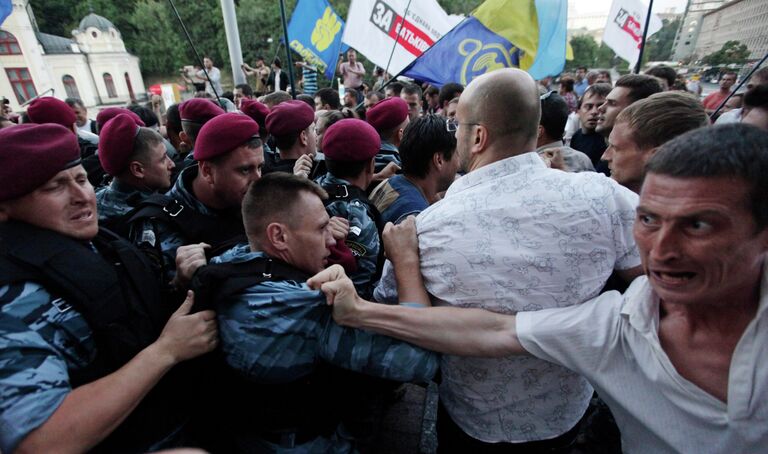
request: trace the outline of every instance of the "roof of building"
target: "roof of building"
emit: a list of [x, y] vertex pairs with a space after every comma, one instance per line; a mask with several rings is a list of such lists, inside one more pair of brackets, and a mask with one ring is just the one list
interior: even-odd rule
[[88, 27], [93, 27], [103, 31], [107, 31], [111, 28], [117, 30], [114, 24], [110, 21], [102, 16], [98, 15], [94, 13], [90, 13], [81, 20], [78, 28], [81, 31], [85, 31]]
[[73, 40], [63, 37], [40, 32], [36, 32], [37, 38], [39, 42], [42, 46], [46, 54], [75, 53], [72, 48]]

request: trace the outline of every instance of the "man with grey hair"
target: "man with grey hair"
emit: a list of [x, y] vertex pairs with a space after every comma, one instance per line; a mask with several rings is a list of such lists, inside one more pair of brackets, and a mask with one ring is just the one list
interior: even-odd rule
[[[422, 274], [436, 305], [483, 308], [502, 313], [574, 305], [596, 296], [614, 269], [628, 280], [640, 274], [640, 260], [631, 233], [636, 194], [593, 172], [569, 173], [547, 168], [535, 151], [542, 105], [535, 82], [526, 72], [515, 69], [501, 69], [474, 79], [463, 93], [457, 105], [456, 157], [467, 174], [453, 183], [442, 200], [423, 211], [417, 219]], [[574, 441], [578, 424], [592, 397], [592, 388], [578, 375], [538, 360], [526, 358], [479, 359], [443, 356], [438, 435], [441, 449], [469, 452], [497, 446], [501, 449], [566, 449]], [[381, 301], [397, 301], [388, 266], [375, 295]]]

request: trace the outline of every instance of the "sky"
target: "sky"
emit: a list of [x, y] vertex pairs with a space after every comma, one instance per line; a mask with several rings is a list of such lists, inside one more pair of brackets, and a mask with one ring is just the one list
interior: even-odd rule
[[[574, 2], [576, 10], [580, 13], [608, 13], [612, 2], [611, 0], [569, 0], [569, 2]], [[683, 13], [687, 2], [686, 0], [654, 0], [653, 10], [655, 14], [662, 12], [668, 8], [676, 8], [676, 13]], [[641, 0], [643, 3], [648, 4], [648, 0]]]

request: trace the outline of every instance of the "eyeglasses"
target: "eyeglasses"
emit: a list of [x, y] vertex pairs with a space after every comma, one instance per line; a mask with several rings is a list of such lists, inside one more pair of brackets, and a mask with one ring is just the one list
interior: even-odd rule
[[449, 132], [454, 132], [458, 131], [460, 125], [480, 125], [480, 123], [461, 123], [453, 119], [449, 119], [446, 123], [446, 130]]
[[555, 90], [553, 90], [539, 96], [541, 101], [548, 99], [552, 94], [557, 93], [557, 91]]

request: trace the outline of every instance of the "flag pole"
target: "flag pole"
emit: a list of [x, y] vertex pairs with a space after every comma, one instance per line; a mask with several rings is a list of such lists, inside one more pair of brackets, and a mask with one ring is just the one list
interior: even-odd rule
[[653, 4], [653, 0], [650, 0], [647, 14], [644, 26], [644, 29], [641, 42], [638, 59], [635, 68], [634, 73], [639, 75], [642, 64], [642, 60], [646, 43], [647, 34], [649, 29], [649, 26], [651, 19]]
[[[289, 76], [289, 80], [291, 88], [291, 95], [293, 99], [296, 99], [296, 94], [297, 88], [295, 85], [293, 70], [293, 64], [291, 56], [291, 51], [287, 28], [284, 0], [280, 0], [279, 3], [280, 3], [281, 19], [283, 28], [284, 38], [286, 46], [287, 64], [287, 68]], [[279, 84], [279, 80], [275, 82]]]
[[731, 92], [727, 98], [723, 100], [713, 113], [710, 115], [710, 119], [714, 119], [724, 106], [751, 77], [757, 70], [768, 58], [768, 51], [761, 60], [755, 65], [753, 67], [746, 77], [744, 77], [738, 86], [733, 90]]
[[[399, 41], [400, 34], [400, 30], [397, 30], [395, 41], [391, 52], [388, 61], [387, 65], [385, 69], [385, 76], [389, 73], [389, 69], [393, 55], [395, 51]], [[401, 30], [404, 23], [412, 0], [409, 0], [406, 7], [401, 20], [400, 25]]]

